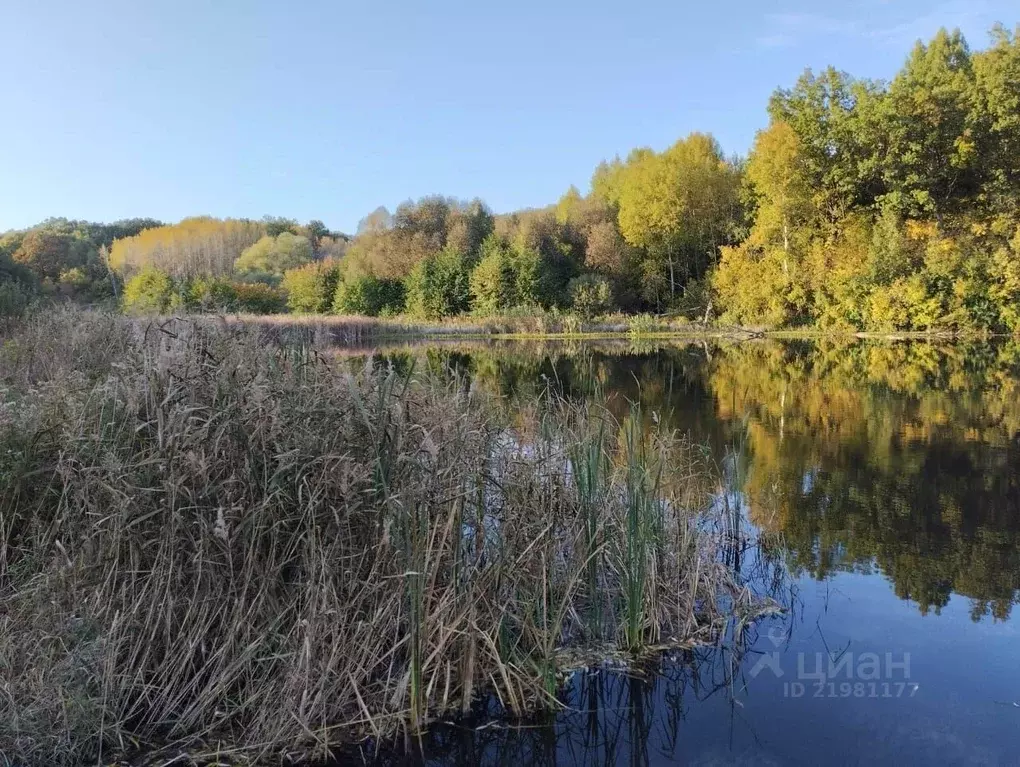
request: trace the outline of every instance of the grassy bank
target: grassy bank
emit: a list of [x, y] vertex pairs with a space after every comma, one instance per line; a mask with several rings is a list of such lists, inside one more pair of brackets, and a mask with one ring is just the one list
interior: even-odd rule
[[414, 728], [490, 692], [514, 712], [552, 705], [562, 672], [580, 657], [709, 639], [727, 616], [750, 608], [721, 565], [706, 515], [699, 452], [676, 434], [641, 432], [638, 417], [617, 424], [604, 412], [551, 399], [514, 408], [453, 381], [331, 358], [311, 346], [278, 346], [259, 328], [177, 320], [160, 325], [96, 313], [65, 312], [34, 319], [8, 331], [0, 350], [0, 754], [22, 765], [65, 764], [168, 748], [244, 761], [293, 754], [323, 755], [330, 745]]
[[[420, 341], [443, 342], [457, 339], [534, 340], [564, 340], [597, 339], [644, 342], [649, 341], [722, 339], [740, 341], [767, 337], [780, 339], [825, 338], [951, 339], [966, 338], [987, 338], [996, 335], [985, 332], [952, 332], [946, 331], [885, 333], [823, 330], [815, 328], [773, 329], [693, 322], [680, 318], [650, 315], [616, 315], [586, 320], [574, 316], [540, 312], [488, 317], [454, 317], [435, 322], [422, 321], [407, 317], [377, 317], [301, 314], [200, 316], [202, 320], [228, 326], [242, 325], [256, 328], [266, 337], [281, 343], [341, 348], [359, 348], [383, 343]], [[171, 318], [151, 319], [163, 323]]]
[[337, 346], [349, 346], [389, 339], [426, 339], [494, 337], [498, 338], [610, 337], [749, 335], [756, 331], [729, 327], [715, 327], [672, 318], [647, 315], [616, 315], [587, 320], [571, 315], [536, 311], [484, 317], [460, 316], [433, 322], [402, 316], [389, 318], [375, 317], [322, 315], [232, 315], [221, 318], [223, 323], [253, 325], [268, 335], [290, 342], [314, 343]]

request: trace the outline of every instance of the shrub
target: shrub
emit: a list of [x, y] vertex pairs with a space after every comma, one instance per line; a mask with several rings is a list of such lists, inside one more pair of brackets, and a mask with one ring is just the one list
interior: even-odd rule
[[630, 335], [635, 336], [647, 335], [662, 331], [664, 329], [656, 316], [649, 314], [640, 314], [632, 317], [628, 323]]
[[256, 314], [271, 314], [283, 312], [286, 307], [286, 300], [284, 294], [278, 289], [271, 286], [259, 283], [246, 284], [236, 282], [233, 286], [236, 296], [236, 309], [240, 312]]
[[370, 275], [344, 279], [338, 284], [333, 306], [334, 312], [338, 314], [358, 314], [370, 316], [387, 316], [401, 312], [404, 307], [404, 286], [401, 281], [393, 279], [383, 279]]
[[31, 272], [23, 266], [11, 260], [0, 251], [0, 316], [7, 317], [13, 317], [22, 314], [29, 304], [36, 291], [37, 283]]
[[125, 311], [131, 313], [165, 313], [174, 306], [176, 293], [174, 282], [168, 274], [152, 267], [146, 267], [125, 283], [122, 303]]
[[188, 309], [203, 311], [232, 311], [236, 309], [238, 296], [235, 286], [229, 281], [219, 278], [203, 278], [193, 279], [186, 292], [186, 305]]
[[32, 292], [22, 284], [14, 281], [0, 282], [0, 317], [17, 317], [24, 313], [32, 300]]
[[90, 286], [92, 281], [84, 268], [79, 266], [63, 270], [59, 276], [58, 283], [63, 289], [71, 291], [81, 291], [86, 289]]
[[324, 313], [330, 311], [340, 279], [339, 262], [332, 259], [310, 263], [303, 266], [288, 270], [284, 274], [281, 285], [287, 296], [287, 305], [291, 311], [305, 313]]
[[571, 280], [568, 284], [567, 292], [574, 311], [583, 318], [590, 319], [598, 315], [606, 313], [612, 309], [613, 301], [611, 288], [608, 281], [603, 277], [593, 274], [585, 274]]

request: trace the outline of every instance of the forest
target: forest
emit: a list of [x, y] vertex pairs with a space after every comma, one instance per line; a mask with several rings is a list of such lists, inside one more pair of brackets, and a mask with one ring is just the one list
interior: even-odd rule
[[1020, 330], [1020, 33], [996, 25], [986, 48], [972, 51], [959, 31], [941, 31], [927, 43], [918, 42], [890, 82], [859, 79], [831, 68], [805, 74], [771, 96], [767, 120], [746, 157], [728, 156], [709, 133], [693, 133], [660, 151], [644, 147], [596, 166], [586, 195], [573, 186], [549, 207], [496, 214], [481, 201], [432, 196], [370, 213], [353, 235], [332, 231], [319, 221], [190, 218], [171, 225], [144, 218], [105, 225], [59, 219], [0, 235], [0, 313], [17, 313], [41, 297], [116, 303], [132, 314], [182, 311], [402, 315], [435, 321], [454, 316], [554, 312], [587, 318], [616, 313], [650, 313], [752, 327], [892, 331], [1014, 332]]

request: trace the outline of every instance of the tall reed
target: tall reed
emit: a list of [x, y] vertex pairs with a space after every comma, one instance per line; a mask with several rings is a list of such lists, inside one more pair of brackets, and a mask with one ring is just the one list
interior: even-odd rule
[[586, 558], [584, 577], [588, 598], [587, 627], [590, 640], [597, 641], [603, 637], [603, 602], [599, 579], [604, 566], [603, 562], [605, 546], [603, 512], [610, 489], [610, 472], [608, 436], [608, 417], [604, 414], [598, 414], [592, 431], [578, 435], [572, 447], [570, 457], [583, 530], [583, 552]]
[[[620, 432], [604, 411], [551, 398], [525, 408], [411, 366], [351, 365], [314, 346], [282, 346], [258, 329], [179, 320], [148, 322], [71, 311], [36, 317], [0, 344], [0, 751], [20, 765], [68, 765], [166, 748], [239, 761], [325, 755], [333, 745], [420, 727], [488, 692], [513, 712], [551, 705], [558, 675], [603, 636], [635, 650], [652, 641], [709, 639], [723, 622], [718, 595], [737, 592], [698, 516], [707, 512], [697, 493], [695, 450], [674, 435], [655, 435], [655, 452], [645, 453], [637, 418]], [[690, 545], [654, 546], [669, 535]]]

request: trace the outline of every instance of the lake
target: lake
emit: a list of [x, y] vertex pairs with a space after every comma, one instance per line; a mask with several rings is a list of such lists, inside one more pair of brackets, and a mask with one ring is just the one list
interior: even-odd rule
[[637, 401], [645, 418], [690, 434], [704, 449], [708, 480], [738, 533], [726, 561], [752, 589], [785, 608], [746, 631], [731, 631], [714, 646], [674, 654], [628, 675], [608, 666], [573, 675], [562, 695], [564, 710], [523, 722], [503, 719], [496, 701], [480, 701], [470, 718], [434, 725], [418, 743], [379, 755], [379, 763], [596, 765], [609, 764], [1020, 764], [1020, 633], [1015, 615], [1020, 579], [1020, 347], [1017, 342], [937, 343], [901, 340], [768, 340], [637, 346], [626, 343], [477, 344], [385, 351], [379, 357], [461, 376], [466, 385], [490, 388], [526, 405], [551, 386], [571, 398], [602, 400], [622, 420]]

